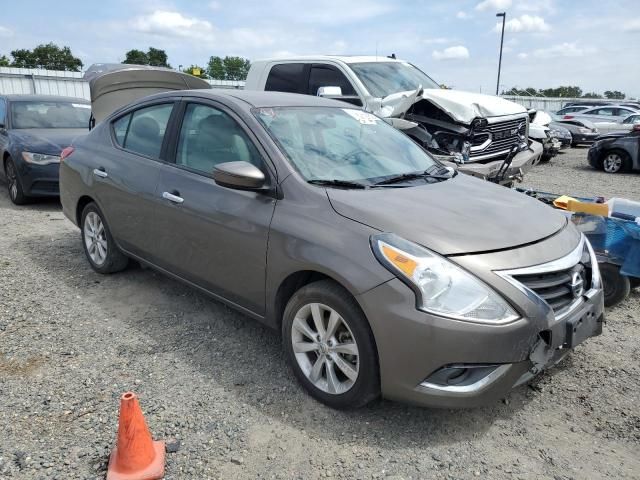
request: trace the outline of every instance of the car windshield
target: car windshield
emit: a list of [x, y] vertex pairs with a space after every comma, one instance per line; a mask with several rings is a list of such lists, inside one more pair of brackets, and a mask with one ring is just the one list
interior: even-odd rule
[[407, 136], [372, 114], [355, 109], [328, 107], [277, 107], [254, 109], [254, 114], [302, 176], [308, 181], [338, 181], [370, 184], [402, 174], [426, 171], [438, 163]]
[[382, 98], [395, 93], [414, 90], [420, 86], [423, 88], [440, 88], [437, 83], [423, 72], [411, 64], [406, 62], [369, 62], [365, 63], [353, 63], [349, 65], [367, 89], [371, 95], [378, 98]]
[[35, 129], [40, 128], [44, 129], [55, 128], [88, 128], [90, 113], [90, 104], [56, 101], [19, 101], [11, 103], [12, 128], [19, 129]]

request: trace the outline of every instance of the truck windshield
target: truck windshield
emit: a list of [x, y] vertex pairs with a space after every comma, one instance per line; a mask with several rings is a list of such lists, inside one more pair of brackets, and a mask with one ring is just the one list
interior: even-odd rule
[[12, 127], [16, 129], [28, 129], [69, 128], [88, 128], [91, 106], [87, 103], [78, 103], [55, 101], [20, 101], [11, 103]]
[[411, 64], [404, 62], [368, 62], [366, 63], [353, 63], [349, 65], [365, 86], [371, 95], [378, 98], [383, 98], [391, 94], [406, 91], [412, 91], [421, 86], [424, 88], [440, 88], [437, 83], [423, 72]]
[[254, 109], [254, 114], [305, 180], [313, 182], [325, 181], [354, 182], [365, 185], [370, 185], [397, 175], [426, 171], [438, 163], [407, 136], [374, 115], [357, 109], [328, 107], [276, 107]]

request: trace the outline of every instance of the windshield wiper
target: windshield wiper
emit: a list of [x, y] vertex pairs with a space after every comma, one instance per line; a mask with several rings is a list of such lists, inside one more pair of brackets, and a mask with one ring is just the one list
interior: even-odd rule
[[451, 178], [455, 175], [446, 174], [446, 175], [434, 173], [429, 172], [432, 169], [428, 169], [428, 170], [420, 172], [414, 172], [402, 174], [394, 176], [373, 184], [373, 186], [385, 185], [397, 183], [404, 181], [416, 179], [421, 178], [427, 178], [439, 180], [443, 181]]
[[307, 183], [315, 185], [324, 186], [330, 186], [347, 188], [360, 189], [365, 189], [369, 187], [364, 184], [352, 181], [343, 180], [335, 179], [310, 179]]

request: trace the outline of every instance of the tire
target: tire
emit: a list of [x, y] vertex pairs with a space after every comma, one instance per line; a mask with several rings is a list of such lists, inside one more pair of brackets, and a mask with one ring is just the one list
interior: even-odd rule
[[127, 267], [129, 260], [117, 247], [102, 213], [96, 204], [92, 202], [85, 206], [81, 215], [81, 232], [82, 244], [87, 258], [93, 270], [102, 274], [106, 274], [118, 272], [123, 270]]
[[12, 202], [16, 205], [23, 205], [29, 202], [29, 197], [25, 195], [19, 176], [17, 172], [17, 168], [11, 157], [5, 159], [4, 169], [5, 167], [5, 175], [7, 182], [9, 196]]
[[[310, 284], [297, 291], [288, 302], [283, 315], [282, 327], [283, 347], [289, 363], [299, 381], [312, 397], [333, 408], [345, 409], [362, 407], [380, 396], [379, 369], [375, 341], [367, 320], [354, 298], [338, 284], [329, 280], [322, 280]], [[316, 321], [319, 317], [322, 324], [323, 336], [317, 336], [319, 330]], [[328, 333], [332, 323], [336, 326], [332, 335]]]
[[621, 302], [629, 295], [631, 286], [629, 277], [620, 274], [619, 267], [611, 264], [602, 263], [599, 265], [603, 283], [604, 291], [604, 303], [606, 307], [611, 307]]
[[601, 160], [602, 168], [606, 173], [620, 173], [629, 171], [631, 165], [630, 162], [629, 156], [626, 152], [619, 150], [611, 150], [604, 153]]

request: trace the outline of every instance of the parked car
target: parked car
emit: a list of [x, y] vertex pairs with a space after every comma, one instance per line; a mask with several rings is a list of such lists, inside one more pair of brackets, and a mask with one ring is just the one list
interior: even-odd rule
[[550, 115], [543, 111], [530, 110], [529, 113], [532, 120], [529, 126], [529, 135], [531, 139], [540, 143], [543, 147], [543, 152], [541, 160], [545, 162], [556, 156], [562, 147], [561, 141], [552, 134], [552, 130], [549, 126], [552, 119]]
[[58, 197], [58, 168], [61, 150], [71, 144], [72, 139], [88, 132], [90, 105], [85, 99], [55, 96], [33, 95], [0, 95], [0, 157], [2, 164], [0, 171], [6, 181], [10, 199], [15, 204], [20, 205], [35, 197]]
[[517, 152], [500, 183], [509, 185], [518, 180], [541, 158], [542, 150], [538, 143], [528, 141], [528, 116], [525, 107], [498, 97], [441, 88], [433, 79], [410, 63], [395, 58], [366, 56], [317, 56], [252, 61], [246, 82], [245, 90], [277, 91], [321, 96], [345, 101], [386, 119], [439, 159], [457, 166], [462, 172], [487, 179], [495, 178], [514, 146]]
[[562, 117], [556, 114], [550, 114], [553, 120], [550, 126], [559, 125], [569, 130], [572, 136], [572, 148], [580, 144], [592, 144], [600, 134], [600, 133], [595, 124], [588, 120], [575, 118], [568, 120], [563, 119]]
[[575, 118], [591, 120], [593, 122], [612, 121], [616, 122], [624, 119], [629, 115], [640, 112], [638, 108], [627, 107], [616, 105], [611, 105], [605, 106], [596, 107], [570, 114], [564, 115], [563, 119], [573, 119]]
[[570, 106], [566, 106], [562, 108], [556, 112], [555, 113], [560, 116], [567, 114], [577, 113], [586, 110], [590, 108], [590, 106], [584, 105], [574, 105]]
[[612, 132], [627, 132], [632, 131], [635, 124], [640, 124], [640, 112], [629, 115], [618, 122], [597, 122], [596, 124], [599, 131], [604, 134]]
[[601, 169], [608, 173], [617, 173], [640, 169], [640, 124], [636, 124], [631, 132], [623, 132], [611, 133], [599, 137], [597, 141], [593, 143], [588, 152], [588, 161], [591, 166], [597, 169]]
[[417, 144], [376, 116], [335, 100], [273, 92], [194, 90], [163, 93], [140, 99], [108, 116], [64, 153], [61, 165], [61, 197], [64, 214], [80, 228], [84, 250], [93, 270], [106, 274], [124, 269], [131, 257], [200, 290], [281, 331], [286, 357], [299, 381], [317, 399], [337, 409], [362, 405], [379, 396], [426, 405], [460, 408], [498, 400], [512, 388], [562, 359], [572, 348], [603, 330], [603, 293], [596, 260], [589, 243], [563, 215], [520, 193], [447, 169]]
[[564, 126], [554, 122], [550, 122], [549, 127], [550, 131], [549, 132], [551, 137], [556, 139], [561, 143], [560, 149], [564, 149], [572, 147], [573, 139], [571, 132]]

